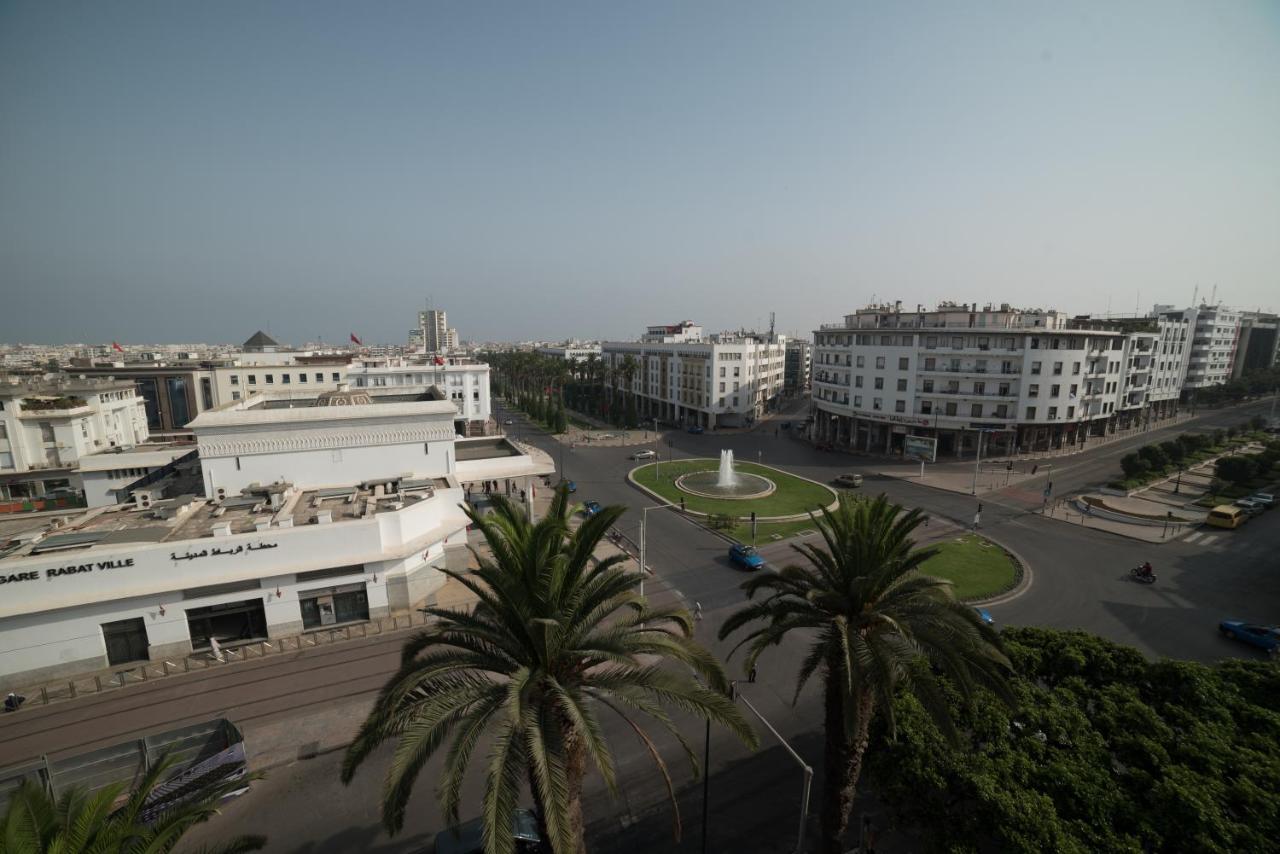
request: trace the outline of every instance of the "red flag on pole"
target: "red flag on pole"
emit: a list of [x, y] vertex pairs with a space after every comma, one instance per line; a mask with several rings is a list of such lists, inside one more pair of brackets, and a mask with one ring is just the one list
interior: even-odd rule
[[442, 366], [445, 364], [445, 360], [439, 356], [435, 356], [434, 359], [434, 364], [438, 366]]
[[124, 352], [122, 346], [118, 342], [112, 341], [112, 348], [116, 351], [120, 352]]
[[354, 333], [350, 333], [350, 341], [361, 347], [363, 343]]

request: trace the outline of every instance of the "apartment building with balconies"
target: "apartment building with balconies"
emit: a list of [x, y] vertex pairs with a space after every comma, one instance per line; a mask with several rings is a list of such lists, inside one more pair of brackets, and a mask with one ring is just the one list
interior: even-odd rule
[[638, 342], [603, 342], [601, 357], [611, 389], [620, 396], [634, 395], [638, 416], [645, 419], [654, 418], [709, 429], [747, 425], [775, 406], [784, 384], [786, 338], [741, 331], [704, 336], [701, 327], [687, 321], [680, 324], [650, 327]]
[[902, 311], [900, 303], [864, 309], [815, 331], [812, 394], [814, 409], [813, 437], [818, 441], [871, 452], [896, 453], [908, 435], [937, 437], [941, 456], [973, 454], [981, 441], [984, 455], [1067, 447], [1150, 418], [1171, 416], [1177, 396], [1152, 398], [1162, 334], [1154, 320], [1134, 329], [1071, 320], [1061, 312], [949, 303], [932, 310]]
[[1188, 322], [1191, 345], [1183, 388], [1191, 396], [1196, 390], [1222, 384], [1231, 378], [1240, 333], [1241, 313], [1219, 304], [1209, 305], [1201, 303], [1198, 307], [1179, 310], [1175, 310], [1170, 306], [1157, 306], [1154, 313], [1159, 317], [1181, 320]]

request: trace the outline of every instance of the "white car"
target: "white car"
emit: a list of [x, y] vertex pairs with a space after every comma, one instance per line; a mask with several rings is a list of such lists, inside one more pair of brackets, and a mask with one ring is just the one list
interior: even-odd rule
[[1242, 498], [1233, 502], [1234, 506], [1241, 508], [1247, 513], [1251, 515], [1256, 515], [1262, 512], [1266, 509], [1266, 505], [1248, 498]]
[[630, 455], [630, 460], [641, 460], [652, 459], [656, 457], [656, 453], [654, 450], [646, 449], [644, 450], [637, 451]]
[[503, 424], [506, 425], [513, 425], [515, 420], [507, 418], [509, 419], [504, 420]]
[[1257, 493], [1247, 497], [1248, 500], [1262, 505], [1268, 508], [1275, 505], [1275, 495], [1268, 493]]

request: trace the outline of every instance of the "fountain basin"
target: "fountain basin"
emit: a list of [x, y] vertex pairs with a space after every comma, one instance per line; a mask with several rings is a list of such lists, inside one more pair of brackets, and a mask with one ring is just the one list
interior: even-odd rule
[[689, 473], [678, 477], [674, 483], [677, 488], [690, 494], [708, 498], [745, 500], [765, 497], [773, 493], [777, 486], [770, 480], [762, 476], [734, 470], [732, 482], [726, 484], [717, 470], [707, 470]]

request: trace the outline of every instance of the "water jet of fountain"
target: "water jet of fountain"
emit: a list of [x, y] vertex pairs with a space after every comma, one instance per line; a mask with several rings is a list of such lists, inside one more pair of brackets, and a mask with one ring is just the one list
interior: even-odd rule
[[717, 486], [724, 488], [729, 488], [735, 485], [737, 480], [733, 465], [733, 454], [732, 450], [721, 450], [720, 464], [717, 482]]

